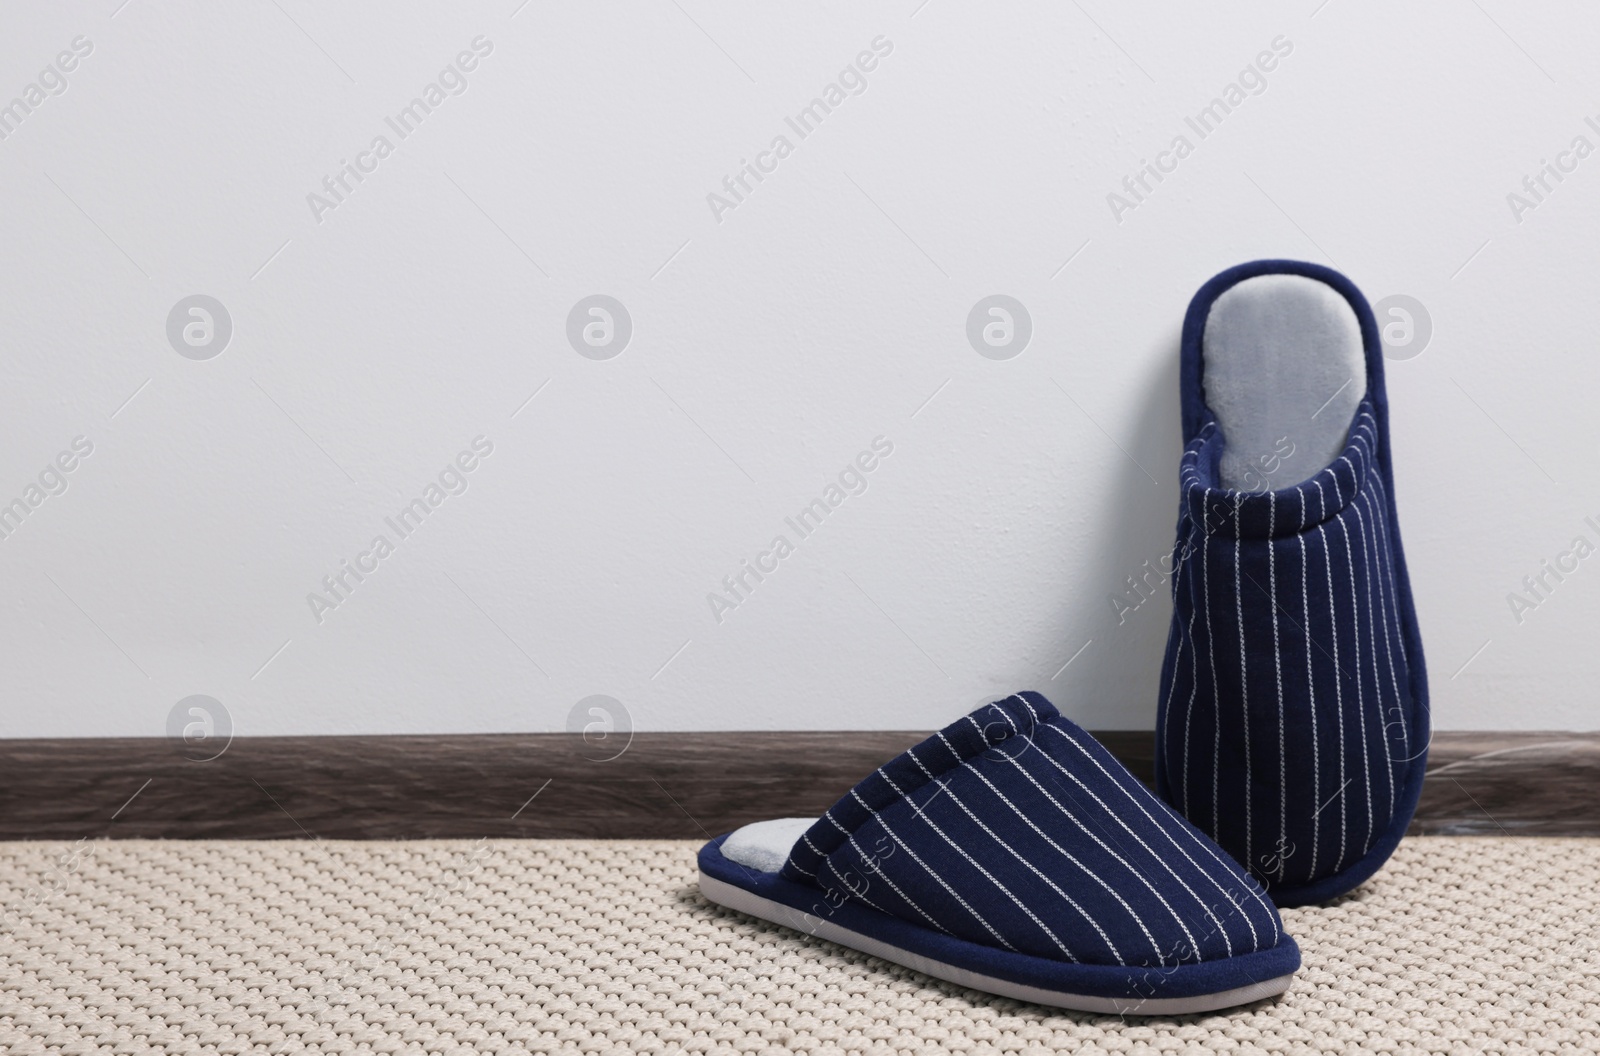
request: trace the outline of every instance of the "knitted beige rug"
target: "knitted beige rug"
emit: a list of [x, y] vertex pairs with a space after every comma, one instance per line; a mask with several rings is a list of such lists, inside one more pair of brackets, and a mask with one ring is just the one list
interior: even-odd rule
[[695, 893], [694, 845], [680, 841], [178, 842], [0, 843], [0, 1052], [285, 1052], [962, 1052], [1258, 1050], [1527, 1051], [1600, 1050], [1600, 841], [1511, 838], [1421, 838], [1407, 841], [1378, 878], [1336, 905], [1284, 912], [1307, 963], [1285, 996], [1226, 1013], [1171, 1019], [1134, 1019], [1061, 1013], [969, 991], [709, 905]]

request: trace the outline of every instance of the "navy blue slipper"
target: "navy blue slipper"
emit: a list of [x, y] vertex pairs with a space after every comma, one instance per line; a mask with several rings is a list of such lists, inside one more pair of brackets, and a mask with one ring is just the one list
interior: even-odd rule
[[1361, 292], [1342, 274], [1314, 264], [1268, 260], [1231, 267], [1204, 284], [1189, 306], [1182, 334], [1180, 383], [1184, 447], [1173, 579], [1174, 611], [1162, 673], [1156, 744], [1156, 792], [1248, 868], [1283, 907], [1323, 901], [1355, 888], [1379, 869], [1403, 836], [1419, 799], [1430, 736], [1426, 674], [1396, 515], [1381, 344], [1372, 312]]
[[750, 825], [709, 842], [699, 853], [700, 890], [710, 901], [975, 989], [1045, 1005], [1111, 1014], [1178, 1015], [1233, 1006], [1280, 994], [1300, 964], [1300, 953], [1262, 889], [1216, 846], [1149, 792], [1097, 742], [1036, 693], [1022, 693], [977, 710], [877, 769], [818, 819], [782, 819]]

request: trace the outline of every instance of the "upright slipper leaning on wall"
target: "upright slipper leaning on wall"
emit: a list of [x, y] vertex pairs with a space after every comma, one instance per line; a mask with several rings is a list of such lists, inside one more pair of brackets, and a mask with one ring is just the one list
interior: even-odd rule
[[1192, 300], [1182, 332], [1180, 380], [1183, 436], [1173, 615], [1162, 675], [1157, 730], [1156, 791], [1250, 870], [1284, 907], [1322, 901], [1349, 891], [1378, 871], [1403, 836], [1419, 799], [1430, 733], [1426, 672], [1396, 514], [1381, 344], [1371, 309], [1360, 291], [1342, 274], [1314, 264], [1266, 260], [1229, 268], [1206, 283]]

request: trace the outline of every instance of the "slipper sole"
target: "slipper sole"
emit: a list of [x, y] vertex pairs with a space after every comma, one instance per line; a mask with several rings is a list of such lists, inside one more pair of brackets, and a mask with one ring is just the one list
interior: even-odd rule
[[[1071, 964], [991, 949], [944, 936], [935, 937], [942, 949], [971, 950], [975, 961], [1005, 956], [1011, 975], [1044, 979], [1068, 973], [1093, 978], [1099, 993], [1037, 985], [995, 975], [868, 934], [848, 924], [865, 924], [888, 934], [927, 930], [863, 907], [846, 904], [833, 914], [821, 890], [808, 891], [771, 874], [753, 874], [769, 894], [759, 893], [707, 870], [735, 875], [737, 871], [752, 872], [720, 855], [720, 838], [702, 850], [698, 889], [713, 903], [901, 965], [956, 985], [1041, 1005], [1084, 1012], [1114, 1015], [1171, 1016], [1216, 1011], [1273, 997], [1286, 991], [1299, 964], [1298, 947], [1285, 935], [1277, 948], [1242, 956], [1265, 968], [1265, 978], [1220, 990], [1161, 996], [1161, 990], [1189, 989], [1181, 985], [1194, 970], [1215, 966], [1194, 964], [1157, 968]], [[831, 915], [823, 917], [768, 895], [781, 893]]]

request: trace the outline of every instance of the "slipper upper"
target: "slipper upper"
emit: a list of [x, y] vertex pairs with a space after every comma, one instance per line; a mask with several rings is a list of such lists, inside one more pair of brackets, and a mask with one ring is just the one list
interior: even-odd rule
[[1151, 793], [1097, 742], [1038, 694], [1029, 691], [978, 709], [877, 769], [824, 814], [796, 843], [780, 875], [793, 882], [822, 887], [828, 894], [975, 943], [1061, 961], [1101, 965], [1172, 967], [1275, 948], [1282, 937], [1281, 920], [1260, 887], [1215, 845]]
[[[1429, 738], [1426, 679], [1394, 507], [1381, 348], [1370, 308], [1348, 278], [1316, 265], [1264, 260], [1224, 272], [1197, 293], [1185, 325], [1183, 365], [1184, 448], [1172, 580], [1174, 609], [1162, 674], [1157, 729], [1157, 786], [1164, 798], [1246, 866], [1284, 906], [1322, 900], [1354, 887], [1378, 868], [1400, 838], [1417, 801]], [[1288, 488], [1247, 492], [1222, 486], [1226, 436], [1201, 394], [1201, 336], [1209, 306], [1232, 285], [1259, 274], [1301, 274], [1326, 283], [1345, 297], [1360, 321], [1368, 384], [1354, 410], [1343, 450], [1324, 469]], [[1284, 350], [1287, 370], [1294, 350]]]

